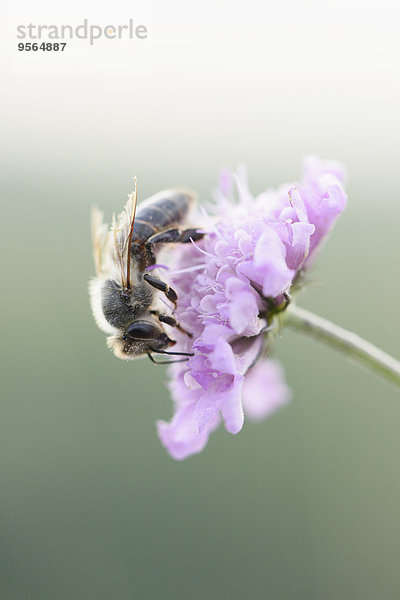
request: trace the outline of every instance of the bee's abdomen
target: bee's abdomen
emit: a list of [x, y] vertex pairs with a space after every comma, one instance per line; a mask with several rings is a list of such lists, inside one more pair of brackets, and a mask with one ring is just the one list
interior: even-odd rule
[[135, 242], [145, 241], [154, 234], [175, 226], [183, 222], [187, 216], [189, 211], [195, 200], [194, 194], [188, 191], [168, 191], [160, 192], [160, 193], [146, 200], [143, 205], [138, 207], [134, 225], [132, 241]]

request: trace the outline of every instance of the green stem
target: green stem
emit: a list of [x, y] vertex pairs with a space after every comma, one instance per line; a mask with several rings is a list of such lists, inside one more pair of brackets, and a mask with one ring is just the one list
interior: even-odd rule
[[372, 370], [385, 379], [400, 387], [400, 362], [354, 333], [346, 330], [308, 311], [295, 306], [296, 305], [290, 305], [285, 313], [285, 318], [284, 323], [288, 325], [293, 329], [305, 334], [313, 338], [321, 341], [343, 353], [360, 364]]

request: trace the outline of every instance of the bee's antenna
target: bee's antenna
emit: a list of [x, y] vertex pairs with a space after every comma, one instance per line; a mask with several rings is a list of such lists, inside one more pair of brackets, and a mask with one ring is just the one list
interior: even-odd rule
[[152, 353], [153, 352], [159, 354], [177, 356], [186, 356], [190, 357], [195, 355], [194, 354], [192, 351], [191, 353], [185, 352], [170, 352], [163, 350], [150, 349]]
[[127, 260], [127, 269], [126, 286], [128, 290], [130, 287], [130, 274], [131, 256], [131, 252], [133, 231], [135, 219], [137, 200], [137, 178], [135, 175], [134, 180], [134, 189], [132, 193], [132, 217], [129, 234], [128, 240], [128, 244], [127, 253], [128, 251]]
[[159, 361], [155, 360], [151, 353], [147, 353], [148, 357], [150, 358], [151, 362], [157, 365], [164, 365], [176, 363], [186, 362], [190, 359], [187, 358], [171, 360], [163, 360]]

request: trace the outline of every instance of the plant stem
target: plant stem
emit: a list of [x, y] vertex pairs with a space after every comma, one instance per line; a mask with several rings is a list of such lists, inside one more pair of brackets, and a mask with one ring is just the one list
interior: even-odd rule
[[350, 358], [367, 368], [374, 371], [383, 378], [400, 387], [400, 362], [354, 333], [338, 326], [325, 319], [291, 304], [285, 312], [285, 318], [284, 323], [288, 325], [293, 329], [305, 334], [313, 338], [321, 341], [345, 354]]

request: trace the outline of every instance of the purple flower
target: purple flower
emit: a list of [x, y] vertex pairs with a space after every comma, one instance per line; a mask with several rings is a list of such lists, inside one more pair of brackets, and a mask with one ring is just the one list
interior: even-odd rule
[[[290, 399], [290, 392], [284, 381], [283, 371], [278, 363], [262, 357], [272, 345], [277, 315], [286, 308], [288, 294], [296, 291], [296, 281], [311, 263], [321, 243], [346, 205], [346, 196], [343, 185], [344, 170], [339, 164], [310, 157], [305, 162], [302, 183], [282, 185], [277, 191], [269, 190], [254, 197], [250, 193], [244, 172], [240, 171], [235, 175], [224, 173], [215, 196], [216, 204], [212, 206], [213, 216], [205, 216], [205, 238], [190, 247], [170, 252], [169, 260], [171, 283], [178, 293], [179, 300], [175, 316], [185, 328], [193, 333], [193, 339], [173, 330], [180, 350], [195, 353], [187, 362], [169, 366], [169, 387], [175, 406], [175, 413], [171, 422], [158, 421], [157, 426], [161, 441], [173, 457], [180, 460], [203, 449], [211, 432], [217, 428], [222, 419], [228, 432], [235, 434], [242, 429], [245, 414], [254, 419], [265, 418]], [[237, 191], [237, 199], [233, 193], [234, 185]]]

